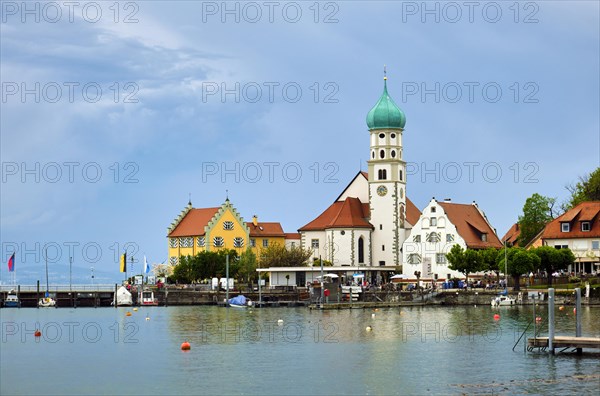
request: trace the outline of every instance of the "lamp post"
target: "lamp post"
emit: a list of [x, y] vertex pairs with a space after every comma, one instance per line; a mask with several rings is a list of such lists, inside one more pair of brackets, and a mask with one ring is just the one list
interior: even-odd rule
[[69, 259], [70, 266], [69, 270], [70, 268], [70, 293], [72, 293], [72, 265], [73, 259], [71, 256]]
[[91, 267], [91, 281], [93, 287], [94, 285], [94, 267]]

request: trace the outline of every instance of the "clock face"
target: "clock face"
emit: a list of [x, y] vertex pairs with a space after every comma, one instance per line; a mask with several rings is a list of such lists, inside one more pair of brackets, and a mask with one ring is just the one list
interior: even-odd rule
[[384, 196], [386, 195], [388, 190], [387, 189], [385, 186], [382, 185], [377, 188], [377, 194], [380, 196]]

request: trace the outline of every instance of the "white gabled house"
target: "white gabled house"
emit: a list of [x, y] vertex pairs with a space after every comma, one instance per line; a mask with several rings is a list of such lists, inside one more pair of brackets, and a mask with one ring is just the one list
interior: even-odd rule
[[465, 277], [461, 272], [449, 270], [446, 255], [456, 243], [464, 249], [468, 248], [472, 249], [501, 248], [502, 244], [484, 213], [475, 202], [471, 204], [457, 204], [447, 200], [439, 203], [434, 197], [423, 210], [419, 219], [413, 227], [403, 245], [403, 274], [410, 279], [415, 279], [415, 271], [420, 271], [422, 281], [443, 281], [452, 278], [464, 279]]

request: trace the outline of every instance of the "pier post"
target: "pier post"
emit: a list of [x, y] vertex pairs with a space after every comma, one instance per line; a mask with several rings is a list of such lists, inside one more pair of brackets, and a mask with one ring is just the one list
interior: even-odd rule
[[40, 281], [38, 280], [37, 279], [36, 296], [36, 307], [39, 308], [39, 297]]
[[115, 287], [113, 300], [113, 304], [116, 310], [117, 307], [118, 309], [117, 298], [118, 284], [116, 283], [115, 282]]
[[[582, 332], [581, 323], [581, 289], [579, 288], [575, 288], [576, 300], [576, 337], [581, 337]], [[578, 355], [582, 354], [582, 348], [577, 348], [576, 352]]]
[[553, 342], [555, 329], [554, 326], [555, 325], [554, 321], [555, 295], [555, 288], [549, 288], [548, 291], [548, 329], [549, 333], [548, 340], [548, 346], [551, 354], [554, 354], [554, 347]]

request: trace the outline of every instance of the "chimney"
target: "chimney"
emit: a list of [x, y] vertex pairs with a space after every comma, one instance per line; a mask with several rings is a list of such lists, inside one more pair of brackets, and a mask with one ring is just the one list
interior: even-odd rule
[[258, 219], [256, 215], [253, 215], [252, 222], [255, 227], [258, 225]]

